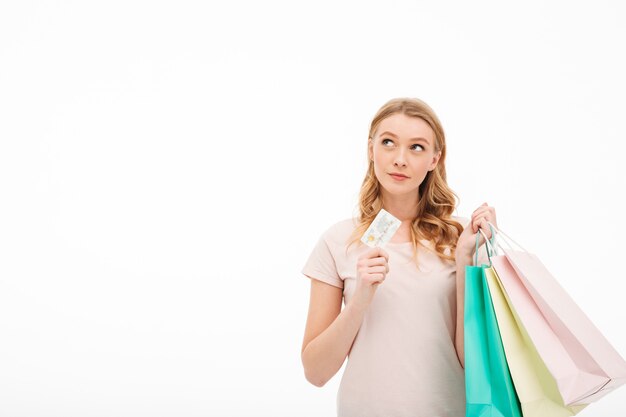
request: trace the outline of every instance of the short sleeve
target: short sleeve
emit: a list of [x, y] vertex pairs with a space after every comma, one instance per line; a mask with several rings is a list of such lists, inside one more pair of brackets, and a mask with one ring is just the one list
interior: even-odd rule
[[301, 272], [307, 277], [312, 279], [316, 279], [329, 284], [340, 288], [344, 288], [343, 281], [338, 274], [335, 260], [326, 239], [326, 232], [319, 239], [309, 256]]

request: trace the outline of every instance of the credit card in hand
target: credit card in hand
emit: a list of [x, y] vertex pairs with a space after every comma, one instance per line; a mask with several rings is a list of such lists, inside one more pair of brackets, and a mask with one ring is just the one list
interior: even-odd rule
[[362, 242], [371, 247], [382, 247], [387, 244], [400, 226], [402, 222], [383, 209], [381, 209], [369, 227], [361, 238]]

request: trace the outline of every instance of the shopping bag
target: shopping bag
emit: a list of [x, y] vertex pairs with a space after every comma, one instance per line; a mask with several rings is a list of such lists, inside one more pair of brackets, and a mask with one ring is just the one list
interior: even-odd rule
[[[521, 417], [520, 406], [507, 365], [493, 308], [485, 277], [485, 271], [492, 268], [484, 264], [480, 266], [467, 265], [465, 269], [464, 343], [465, 380], [466, 394], [466, 417]], [[476, 250], [476, 260], [478, 254]]]
[[[514, 277], [515, 273], [505, 256], [495, 254], [491, 259], [493, 267], [486, 270], [486, 278], [494, 309], [507, 361], [513, 382], [521, 405], [523, 417], [560, 417], [573, 416], [583, 409], [587, 405], [565, 406], [558, 390], [556, 382], [543, 362], [523, 326], [516, 311], [511, 306], [510, 298], [515, 298], [518, 305], [521, 298], [523, 304], [521, 310], [526, 315], [530, 314], [541, 315], [519, 280], [509, 279]], [[507, 280], [508, 297], [502, 284], [503, 279]]]
[[[512, 307], [517, 312], [520, 322], [545, 365], [556, 382], [558, 391], [565, 405], [569, 406], [588, 404], [597, 400], [626, 382], [626, 362], [564, 290], [537, 257], [527, 251], [500, 230], [489, 223], [495, 229], [499, 239], [504, 241], [510, 248], [500, 245], [505, 258], [494, 256], [492, 260], [493, 267], [500, 278], [504, 292], [509, 295]], [[519, 281], [525, 292], [515, 292], [515, 281]], [[518, 246], [521, 250], [512, 249], [509, 240]], [[524, 293], [527, 300], [523, 301]]]

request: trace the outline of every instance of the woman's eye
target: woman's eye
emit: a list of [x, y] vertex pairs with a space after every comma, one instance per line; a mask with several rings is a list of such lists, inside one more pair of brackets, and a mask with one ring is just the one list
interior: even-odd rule
[[[394, 142], [390, 139], [386, 139], [388, 138], [381, 140], [381, 142], [384, 146], [386, 141], [387, 142], [388, 141], [393, 143]], [[416, 146], [422, 149], [422, 150], [424, 149], [422, 145], [418, 144], [415, 144], [411, 146]]]

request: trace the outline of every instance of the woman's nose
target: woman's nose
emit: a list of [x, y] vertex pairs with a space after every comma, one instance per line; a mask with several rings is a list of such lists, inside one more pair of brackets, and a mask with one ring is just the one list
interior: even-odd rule
[[396, 154], [395, 159], [395, 165], [400, 166], [402, 166], [406, 165], [405, 161], [404, 154], [403, 150], [399, 150]]

